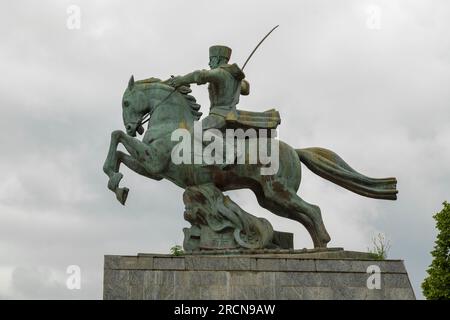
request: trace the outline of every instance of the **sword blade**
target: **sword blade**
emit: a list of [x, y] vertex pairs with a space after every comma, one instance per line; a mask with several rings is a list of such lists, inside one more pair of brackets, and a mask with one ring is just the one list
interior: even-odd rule
[[263, 42], [275, 29], [279, 27], [279, 25], [277, 25], [271, 29], [257, 45], [251, 53], [245, 62], [242, 68], [243, 71], [245, 67], [250, 59], [256, 51], [258, 48]]

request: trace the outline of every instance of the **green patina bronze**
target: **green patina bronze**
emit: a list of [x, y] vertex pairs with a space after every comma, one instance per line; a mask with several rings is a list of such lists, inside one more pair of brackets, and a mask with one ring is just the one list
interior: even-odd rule
[[[255, 217], [241, 208], [228, 197], [223, 195], [224, 191], [248, 188], [253, 191], [260, 205], [274, 214], [297, 221], [306, 227], [312, 238], [315, 247], [326, 247], [330, 239], [323, 222], [319, 207], [305, 201], [297, 195], [301, 177], [301, 163], [320, 176], [358, 194], [373, 198], [396, 200], [396, 178], [375, 179], [365, 176], [355, 171], [334, 152], [321, 148], [296, 149], [279, 140], [279, 167], [274, 175], [262, 175], [260, 169], [264, 166], [260, 163], [254, 164], [209, 165], [199, 164], [175, 164], [171, 159], [171, 154], [178, 141], [172, 141], [171, 136], [176, 129], [184, 128], [192, 134], [194, 123], [201, 118], [200, 106], [192, 95], [188, 84], [208, 84], [211, 105], [209, 115], [202, 119], [203, 129], [215, 128], [223, 131], [228, 128], [276, 128], [280, 122], [278, 111], [252, 112], [236, 109], [240, 95], [249, 93], [249, 82], [245, 80], [245, 73], [235, 64], [228, 64], [232, 49], [222, 46], [212, 46], [210, 50], [210, 70], [201, 70], [163, 81], [153, 78], [137, 81], [131, 77], [122, 99], [122, 114], [126, 132], [118, 130], [112, 133], [109, 151], [102, 170], [109, 176], [108, 188], [114, 192], [120, 203], [125, 204], [129, 189], [118, 185], [123, 175], [118, 171], [122, 163], [139, 174], [155, 180], [167, 179], [184, 189], [185, 219], [193, 225], [185, 229], [185, 251], [238, 248], [249, 249], [275, 248], [272, 226], [267, 220]], [[151, 115], [142, 141], [136, 138], [136, 132], [143, 133], [142, 122], [147, 113]], [[118, 144], [122, 144], [128, 153], [117, 150]], [[246, 159], [250, 156], [247, 149]]]

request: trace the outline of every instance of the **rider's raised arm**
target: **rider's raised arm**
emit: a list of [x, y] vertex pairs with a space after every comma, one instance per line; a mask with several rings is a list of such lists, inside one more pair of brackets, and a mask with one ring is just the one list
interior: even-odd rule
[[222, 77], [219, 69], [213, 69], [211, 70], [198, 70], [181, 77], [180, 78], [180, 82], [183, 84], [188, 84], [195, 83], [199, 85], [204, 84], [210, 82], [220, 82], [222, 79]]

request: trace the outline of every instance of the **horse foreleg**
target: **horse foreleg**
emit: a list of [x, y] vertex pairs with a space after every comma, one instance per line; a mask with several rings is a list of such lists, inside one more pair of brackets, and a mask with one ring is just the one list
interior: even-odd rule
[[117, 158], [116, 169], [117, 173], [119, 171], [120, 165], [121, 163], [125, 164], [128, 168], [137, 173], [143, 176], [153, 179], [157, 180], [161, 180], [162, 178], [163, 177], [148, 172], [140, 162], [134, 158], [127, 154], [121, 151], [116, 151]]
[[[144, 168], [140, 162], [129, 155], [121, 151], [116, 151], [116, 158], [117, 160], [115, 166], [115, 172], [119, 173], [120, 165], [121, 163], [125, 164], [128, 168], [137, 173], [152, 179], [161, 180], [162, 178], [156, 175], [151, 174]], [[125, 187], [122, 188], [116, 187], [115, 191], [117, 200], [123, 205], [125, 204], [128, 195], [129, 189]]]
[[119, 131], [114, 131], [111, 135], [110, 146], [108, 151], [107, 158], [106, 158], [103, 166], [103, 170], [109, 178], [108, 187], [111, 191], [116, 192], [120, 181], [122, 177], [122, 174], [118, 172], [118, 168], [117, 163], [118, 163], [117, 148], [119, 141]]
[[165, 143], [165, 141], [155, 141], [150, 144], [147, 144], [122, 132], [118, 134], [119, 138], [119, 143], [121, 143], [132, 157], [137, 160], [146, 171], [150, 175], [158, 177], [167, 165], [170, 158], [171, 151], [170, 146]]
[[[163, 179], [158, 174], [161, 170], [163, 166], [168, 161], [163, 161], [160, 158], [161, 153], [153, 152], [153, 151], [151, 146], [146, 144], [135, 138], [129, 136], [125, 133], [119, 130], [115, 130], [111, 135], [111, 139], [109, 151], [103, 167], [104, 172], [109, 176], [108, 188], [114, 192], [118, 200], [123, 204], [125, 203], [128, 192], [128, 188], [119, 188], [119, 183], [123, 176], [119, 171], [120, 163], [124, 163], [134, 171], [150, 178], [158, 180]], [[130, 155], [116, 150], [119, 143], [123, 144], [123, 145]], [[154, 149], [158, 150], [158, 148], [153, 148]]]

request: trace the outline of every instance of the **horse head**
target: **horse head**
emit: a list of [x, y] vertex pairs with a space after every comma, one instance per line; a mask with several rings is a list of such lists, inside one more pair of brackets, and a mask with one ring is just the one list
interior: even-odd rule
[[131, 77], [128, 83], [128, 86], [124, 93], [122, 100], [122, 112], [123, 122], [126, 129], [127, 134], [131, 136], [135, 137], [137, 131], [140, 135], [144, 132], [144, 128], [142, 126], [142, 120], [145, 115], [148, 111], [149, 107], [149, 102], [144, 92], [138, 89], [136, 83], [135, 85], [134, 76]]
[[[162, 81], [156, 78], [152, 78], [136, 81], [132, 75], [127, 88], [124, 93], [122, 101], [123, 121], [128, 135], [135, 137], [137, 132], [141, 135], [144, 131], [143, 125], [148, 119], [143, 121], [144, 116], [148, 114], [152, 115], [156, 109], [163, 109], [167, 115], [173, 117], [176, 122], [180, 122], [178, 118], [183, 118], [189, 121], [198, 120], [202, 114], [199, 110], [201, 106], [196, 103], [196, 99], [190, 95], [191, 91], [189, 87], [183, 86], [175, 89], [168, 84], [168, 80]], [[172, 108], [163, 108], [168, 105]], [[185, 112], [179, 110], [187, 110]]]

